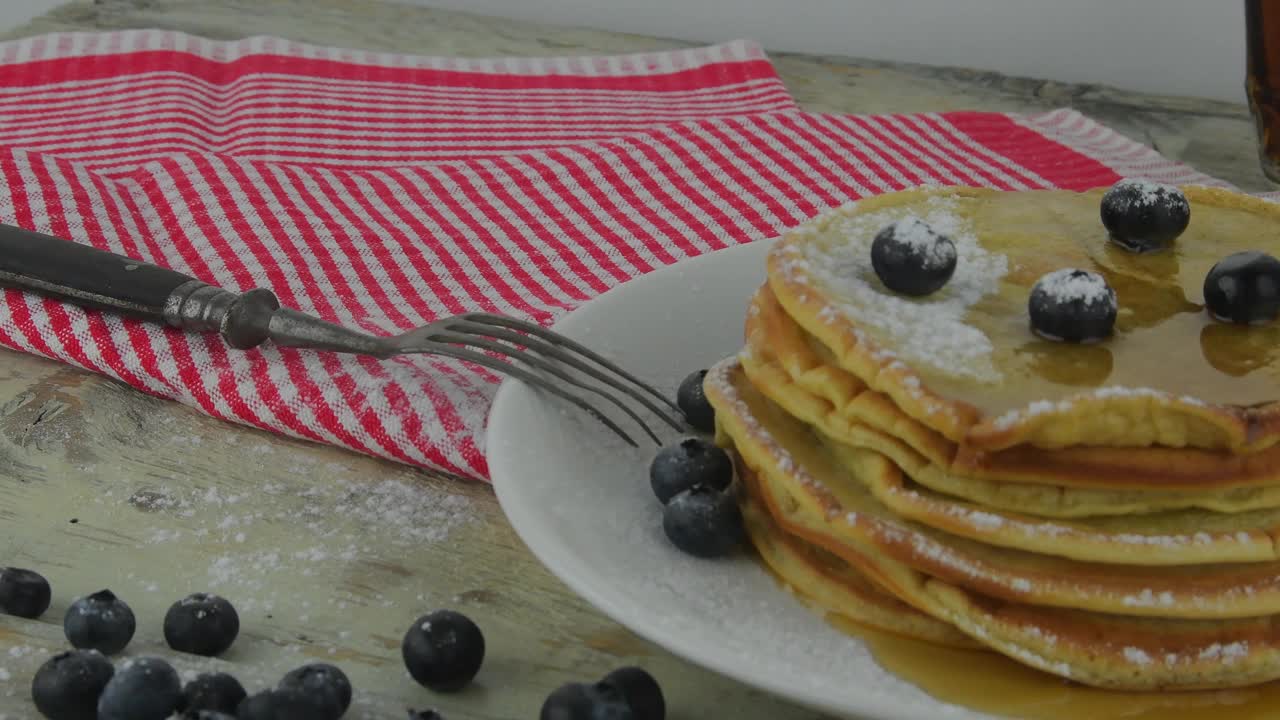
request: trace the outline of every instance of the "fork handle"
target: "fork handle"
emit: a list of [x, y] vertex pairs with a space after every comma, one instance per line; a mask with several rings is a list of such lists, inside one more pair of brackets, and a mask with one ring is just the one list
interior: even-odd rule
[[211, 286], [183, 273], [89, 246], [17, 227], [0, 224], [0, 284], [46, 295], [83, 307], [112, 311], [189, 330], [217, 331], [234, 347], [244, 349], [256, 346], [268, 338], [270, 317], [279, 306], [275, 296], [267, 290], [253, 290], [239, 295]]
[[37, 292], [82, 306], [109, 310], [163, 322], [166, 302], [177, 288], [196, 279], [185, 274], [77, 243], [13, 226], [0, 225], [0, 283]]

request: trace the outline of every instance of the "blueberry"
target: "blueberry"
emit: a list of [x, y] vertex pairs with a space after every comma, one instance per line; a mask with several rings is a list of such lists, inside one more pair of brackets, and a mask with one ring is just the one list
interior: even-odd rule
[[239, 704], [243, 701], [247, 694], [241, 683], [234, 677], [224, 672], [202, 673], [186, 684], [183, 690], [183, 707], [188, 711], [206, 710], [234, 714]]
[[110, 661], [96, 650], [72, 650], [54, 655], [37, 670], [32, 680], [31, 695], [37, 710], [49, 720], [96, 720], [99, 697], [113, 675], [114, 669]]
[[679, 549], [686, 553], [700, 557], [716, 557], [728, 554], [742, 542], [744, 535], [743, 518], [731, 492], [723, 492], [706, 485], [696, 485], [674, 496], [665, 507], [663, 514], [663, 528], [668, 539]]
[[342, 670], [335, 666], [323, 663], [313, 663], [296, 668], [285, 675], [277, 686], [281, 689], [296, 688], [318, 699], [320, 705], [331, 710], [330, 717], [335, 718], [341, 717], [349, 708], [352, 698], [352, 687], [348, 678]]
[[419, 711], [410, 709], [408, 711], [407, 720], [446, 720], [440, 713], [433, 709], [428, 709]]
[[1100, 274], [1078, 269], [1063, 269], [1046, 274], [1032, 288], [1028, 305], [1032, 331], [1046, 339], [1069, 342], [1092, 342], [1111, 336], [1118, 311], [1117, 295]]
[[590, 685], [579, 683], [569, 683], [553, 691], [545, 700], [539, 716], [539, 720], [640, 720], [628, 705], [620, 689], [614, 686], [601, 683]]
[[1203, 289], [1206, 307], [1213, 316], [1220, 320], [1237, 324], [1262, 324], [1274, 320], [1280, 312], [1280, 260], [1261, 252], [1239, 252], [1220, 260], [1206, 275]]
[[84, 649], [95, 649], [107, 655], [117, 654], [126, 647], [132, 638], [136, 629], [136, 619], [130, 607], [109, 590], [105, 589], [74, 601], [68, 609], [64, 617], [64, 633], [69, 643], [74, 647]]
[[468, 684], [480, 669], [485, 653], [485, 640], [478, 626], [466, 616], [452, 610], [439, 610], [418, 618], [405, 634], [402, 643], [402, 657], [408, 671], [419, 684], [439, 692], [456, 691]]
[[678, 493], [696, 484], [705, 484], [722, 491], [731, 484], [733, 477], [733, 464], [728, 454], [713, 443], [700, 438], [689, 438], [663, 448], [650, 465], [650, 478], [651, 488], [660, 501], [665, 504]]
[[181, 682], [177, 673], [165, 660], [153, 657], [142, 657], [127, 660], [107, 683], [98, 701], [97, 710], [99, 720], [163, 720], [179, 708], [182, 700]]
[[617, 688], [632, 711], [635, 720], [665, 720], [665, 700], [661, 689], [655, 678], [640, 667], [624, 667], [610, 672], [600, 683]]
[[706, 398], [703, 383], [708, 370], [700, 370], [689, 375], [682, 381], [677, 390], [677, 404], [692, 427], [703, 432], [714, 432], [714, 410]]
[[205, 656], [215, 656], [225, 651], [232, 645], [238, 634], [239, 622], [238, 614], [230, 602], [219, 596], [207, 593], [195, 593], [173, 604], [164, 617], [163, 631], [166, 641], [173, 650]]
[[265, 690], [245, 698], [237, 709], [236, 716], [237, 720], [316, 720], [327, 717], [333, 717], [317, 698], [296, 687]]
[[872, 267], [883, 284], [894, 292], [915, 297], [925, 296], [936, 292], [946, 285], [954, 273], [957, 263], [957, 252], [954, 244], [950, 238], [937, 232], [926, 223], [916, 218], [909, 218], [892, 223], [880, 230], [874, 238], [871, 249]]
[[214, 710], [203, 709], [201, 710], [187, 710], [180, 716], [181, 720], [238, 720], [236, 716], [231, 714]]
[[1190, 219], [1190, 206], [1185, 196], [1178, 188], [1143, 180], [1124, 179], [1114, 184], [1104, 195], [1101, 202], [1101, 219], [1113, 243], [1127, 251], [1141, 253], [1165, 249], [1186, 230]]
[[39, 574], [30, 570], [8, 567], [0, 567], [0, 612], [21, 617], [34, 619], [44, 613], [51, 601], [51, 589], [47, 580]]

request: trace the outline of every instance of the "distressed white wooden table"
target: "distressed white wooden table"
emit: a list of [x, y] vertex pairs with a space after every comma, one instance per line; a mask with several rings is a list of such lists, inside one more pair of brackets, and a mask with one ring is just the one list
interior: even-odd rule
[[[533, 718], [545, 694], [563, 682], [594, 678], [619, 664], [643, 664], [663, 682], [675, 719], [796, 720], [819, 716], [700, 670], [635, 637], [576, 598], [536, 562], [507, 525], [488, 487], [434, 477], [391, 464], [218, 422], [96, 376], [24, 355], [0, 352], [0, 562], [44, 571], [54, 586], [54, 604], [39, 622], [0, 616], [0, 720], [36, 717], [27, 697], [31, 674], [49, 653], [63, 647], [60, 618], [71, 598], [108, 586], [131, 602], [140, 624], [131, 652], [165, 654], [182, 670], [227, 667], [252, 688], [265, 687], [294, 665], [316, 658], [341, 664], [358, 687], [352, 718], [402, 718], [405, 706], [438, 708], [451, 720]], [[1151, 146], [1249, 190], [1270, 189], [1257, 169], [1250, 122], [1244, 106], [1156, 96], [947, 68], [905, 66], [841, 58], [773, 54], [786, 83], [805, 108], [818, 111], [871, 112], [971, 109], [1026, 111], [1070, 105]], [[425, 54], [522, 55], [617, 53], [680, 46], [674, 41], [515, 22], [359, 0], [102, 0], [72, 3], [10, 34], [16, 36], [54, 31], [162, 27], [223, 39], [266, 33], [314, 43]], [[400, 635], [418, 614], [445, 605], [471, 614], [487, 632], [489, 655], [476, 685], [456, 696], [436, 696], [414, 685], [401, 666]], [[195, 661], [165, 652], [159, 626], [166, 607], [184, 594], [206, 588], [232, 597], [242, 612], [243, 636], [223, 661]]]

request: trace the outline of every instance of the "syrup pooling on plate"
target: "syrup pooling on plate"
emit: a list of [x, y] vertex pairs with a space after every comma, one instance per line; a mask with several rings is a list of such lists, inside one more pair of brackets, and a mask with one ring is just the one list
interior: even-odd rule
[[[851, 218], [829, 228], [832, 242], [812, 242], [808, 260], [831, 290], [844, 299], [850, 318], [880, 345], [904, 357], [932, 390], [968, 403], [993, 416], [1038, 401], [1056, 401], [1084, 391], [1110, 387], [1153, 390], [1219, 404], [1249, 406], [1280, 400], [1280, 322], [1242, 328], [1215, 321], [1201, 306], [1206, 272], [1221, 258], [1242, 250], [1280, 251], [1280, 225], [1247, 210], [1194, 203], [1190, 226], [1167, 251], [1142, 254], [1129, 253], [1112, 244], [1098, 216], [1102, 190], [1084, 193], [1052, 191], [950, 197], [941, 209], [934, 197]], [[894, 298], [896, 304], [914, 303], [949, 319], [954, 328], [932, 328], [950, 335], [934, 341], [907, 324], [884, 317], [887, 309], [865, 301], [868, 296], [888, 294], [868, 268], [852, 263], [825, 263], [822, 254], [842, 244], [853, 248], [861, 244], [850, 233], [876, 232], [871, 225], [905, 217], [924, 217], [956, 237], [961, 260], [952, 283], [926, 299]], [[1114, 336], [1089, 345], [1057, 343], [1038, 338], [1029, 328], [1027, 300], [1031, 287], [1045, 274], [1065, 268], [1079, 268], [1101, 273], [1120, 298]], [[1005, 258], [1008, 266], [1000, 273], [993, 258]], [[959, 318], [948, 314], [958, 305], [965, 309]], [[910, 340], [919, 336], [925, 341], [914, 349]], [[990, 283], [991, 291], [982, 292], [982, 282]]]
[[937, 699], [995, 715], [1028, 720], [1244, 720], [1271, 720], [1280, 710], [1280, 683], [1226, 690], [1158, 693], [1116, 692], [1084, 687], [1032, 669], [989, 651], [949, 648], [868, 628], [834, 615], [826, 616], [831, 625], [866, 642], [876, 660], [883, 668], [914, 684]]

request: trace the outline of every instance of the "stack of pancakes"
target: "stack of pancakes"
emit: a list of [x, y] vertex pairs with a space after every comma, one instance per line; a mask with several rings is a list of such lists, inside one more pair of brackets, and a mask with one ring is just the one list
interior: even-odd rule
[[[1280, 250], [1280, 206], [1222, 190], [1184, 188], [1193, 212], [1190, 225], [1171, 251], [1140, 256], [1113, 246], [1098, 218], [1102, 190], [1005, 192], [937, 187], [884, 195], [834, 210], [790, 232], [771, 250], [767, 278], [747, 309], [745, 349], [709, 372], [704, 388], [717, 413], [717, 441], [734, 449], [750, 536], [761, 557], [780, 577], [820, 609], [887, 630], [948, 645], [985, 647], [1039, 669], [1089, 685], [1119, 689], [1222, 688], [1280, 678], [1280, 325], [1236, 326], [1214, 321], [1202, 308], [1204, 276], [1216, 261], [1239, 250]], [[1100, 272], [1118, 294], [1120, 308], [1114, 336], [1094, 345], [1050, 342], [1030, 332], [1027, 296], [1039, 277], [1063, 267]], [[927, 298], [900, 297], [882, 286], [870, 263], [870, 242], [882, 227], [907, 218], [921, 219], [954, 241], [959, 261], [949, 284]]]

